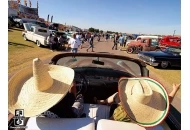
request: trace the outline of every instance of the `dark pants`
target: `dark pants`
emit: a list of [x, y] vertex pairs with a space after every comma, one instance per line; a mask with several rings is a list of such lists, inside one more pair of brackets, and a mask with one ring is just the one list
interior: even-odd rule
[[93, 43], [90, 43], [90, 47], [89, 45], [88, 49], [92, 48], [93, 50]]
[[127, 41], [125, 41], [123, 45], [124, 45], [125, 48]]
[[51, 43], [50, 45], [50, 49], [53, 50], [54, 50], [54, 44]]
[[60, 44], [58, 42], [54, 44], [56, 50], [59, 50]]
[[115, 46], [115, 50], [117, 50], [117, 42], [114, 41], [114, 45], [113, 44], [112, 51], [114, 48]]

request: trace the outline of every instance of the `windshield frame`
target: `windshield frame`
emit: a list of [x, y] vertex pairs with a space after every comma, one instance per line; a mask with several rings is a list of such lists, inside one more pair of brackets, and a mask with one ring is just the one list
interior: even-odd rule
[[116, 59], [127, 60], [133, 62], [134, 62], [139, 65], [141, 73], [141, 76], [146, 77], [150, 76], [149, 75], [149, 71], [146, 67], [146, 64], [143, 62], [137, 59], [132, 58], [125, 56], [115, 55], [111, 54], [107, 53], [109, 54], [101, 53], [74, 53], [76, 54], [70, 53], [63, 53], [61, 54], [55, 55], [51, 60], [49, 64], [51, 64], [56, 65], [59, 59], [66, 57], [70, 57], [75, 56], [76, 58], [81, 56], [84, 57], [92, 57], [107, 58], [112, 58]]

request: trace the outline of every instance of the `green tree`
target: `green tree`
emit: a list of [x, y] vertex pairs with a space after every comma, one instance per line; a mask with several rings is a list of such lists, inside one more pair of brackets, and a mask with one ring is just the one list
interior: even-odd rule
[[101, 35], [103, 32], [103, 30], [100, 30]]
[[95, 29], [95, 32], [98, 33], [99, 33], [99, 29]]
[[91, 27], [90, 29], [89, 27], [89, 32], [94, 32], [95, 30], [95, 29]]

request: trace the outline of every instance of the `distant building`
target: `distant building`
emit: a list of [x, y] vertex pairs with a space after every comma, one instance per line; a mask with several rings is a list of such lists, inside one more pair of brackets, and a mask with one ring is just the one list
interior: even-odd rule
[[38, 12], [38, 8], [31, 8], [27, 6], [20, 4], [17, 3], [17, 1], [9, 0], [8, 3], [8, 9], [9, 13], [8, 11], [9, 16], [14, 15], [15, 17], [15, 15], [20, 17], [23, 18], [33, 19], [38, 20], [39, 18]]
[[88, 29], [83, 29], [84, 32], [88, 32]]
[[76, 32], [80, 32], [83, 31], [81, 28], [71, 25], [67, 25], [67, 30]]

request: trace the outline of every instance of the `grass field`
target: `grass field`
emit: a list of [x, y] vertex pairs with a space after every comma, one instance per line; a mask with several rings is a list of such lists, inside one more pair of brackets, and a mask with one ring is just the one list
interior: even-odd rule
[[14, 72], [14, 71], [22, 68], [27, 66], [27, 65], [31, 64], [32, 59], [36, 58], [37, 57], [42, 59], [46, 57], [51, 56], [53, 53], [47, 48], [42, 48], [38, 47], [35, 43], [28, 41], [24, 41], [23, 37], [22, 36], [22, 30], [18, 29], [9, 29], [8, 34], [8, 73]]

